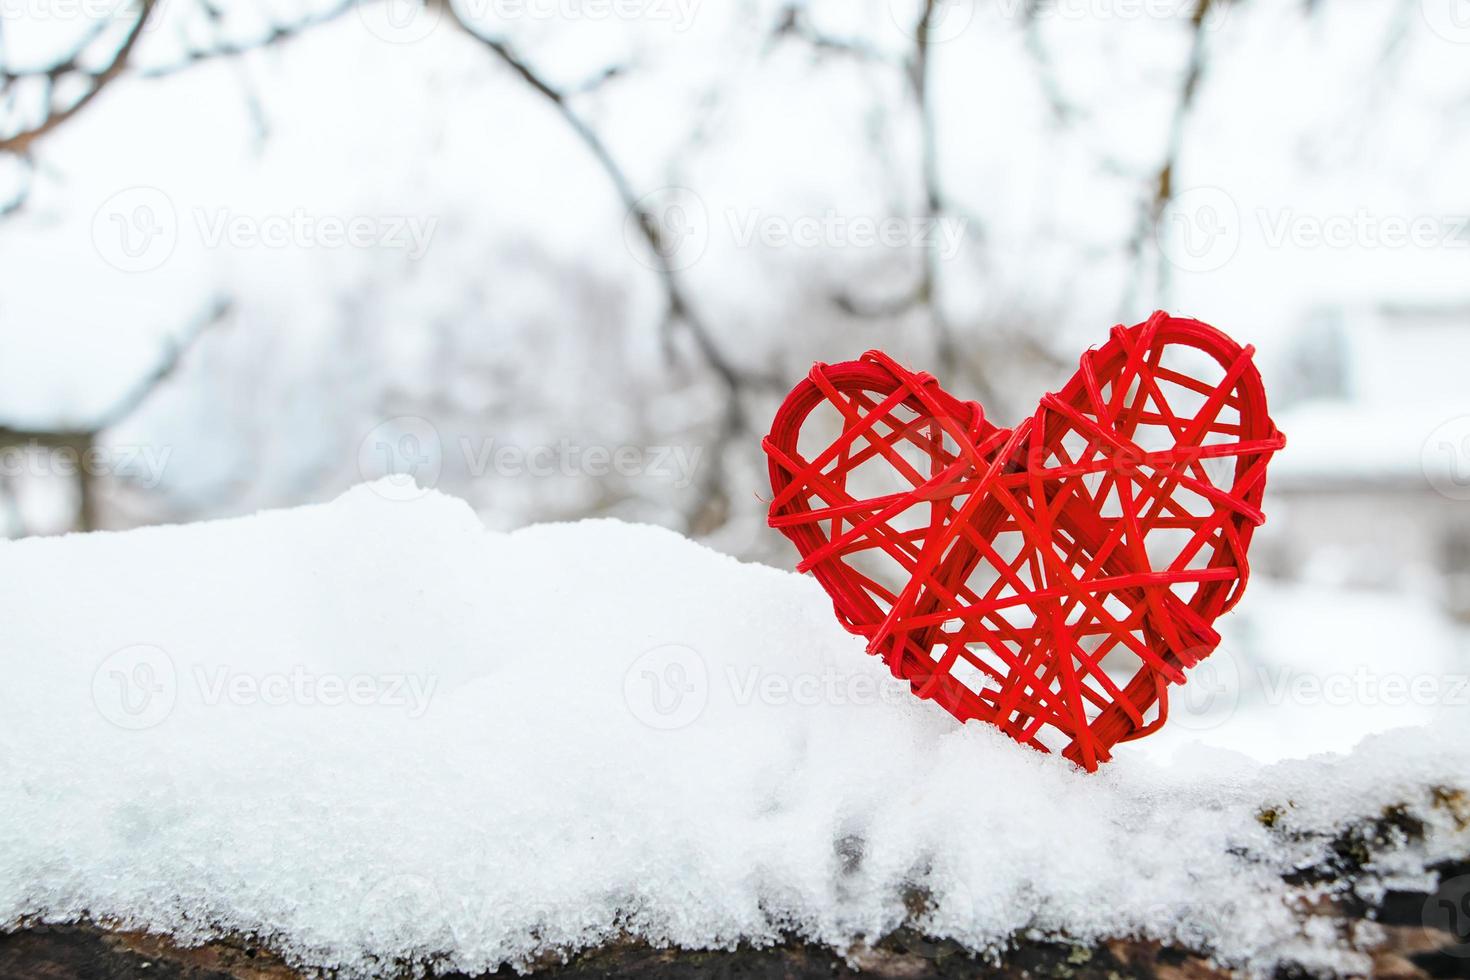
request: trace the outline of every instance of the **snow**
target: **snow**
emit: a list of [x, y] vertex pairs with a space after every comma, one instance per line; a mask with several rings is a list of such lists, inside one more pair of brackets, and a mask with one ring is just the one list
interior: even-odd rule
[[[1470, 413], [1465, 412], [1466, 402], [1452, 407], [1403, 403], [1357, 405], [1352, 403], [1319, 401], [1301, 404], [1277, 420], [1292, 440], [1292, 453], [1281, 453], [1279, 465], [1271, 473], [1286, 485], [1316, 487], [1325, 482], [1373, 482], [1417, 488], [1442, 481], [1465, 480], [1457, 471], [1461, 441], [1470, 430]], [[1440, 439], [1456, 450], [1440, 449]]]
[[[7, 597], [0, 710], [0, 921], [98, 919], [199, 939], [224, 932], [257, 933], [298, 961], [367, 975], [385, 961], [411, 959], [474, 972], [625, 935], [698, 948], [772, 940], [790, 932], [851, 950], [904, 922], [907, 890], [931, 894], [924, 931], [993, 952], [1019, 931], [1086, 939], [1128, 933], [1207, 944], [1222, 958], [1265, 971], [1283, 959], [1362, 970], [1362, 958], [1298, 927], [1280, 873], [1319, 856], [1310, 836], [1403, 801], [1430, 823], [1417, 863], [1464, 851], [1468, 835], [1426, 802], [1430, 786], [1462, 784], [1470, 754], [1463, 711], [1365, 741], [1350, 754], [1262, 764], [1222, 747], [1182, 747], [1170, 765], [1131, 750], [1095, 777], [911, 699], [836, 621], [812, 579], [727, 557], [659, 528], [601, 520], [492, 533], [462, 501], [383, 482], [358, 487], [332, 503], [220, 522], [0, 544], [0, 594]], [[1341, 637], [1316, 638], [1305, 625], [1291, 643], [1330, 656]], [[1283, 812], [1275, 831], [1255, 819], [1263, 805]]]

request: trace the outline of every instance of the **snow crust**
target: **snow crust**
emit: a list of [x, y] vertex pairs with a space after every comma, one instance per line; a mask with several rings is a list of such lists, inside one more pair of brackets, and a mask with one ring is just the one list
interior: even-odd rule
[[[1169, 765], [1132, 751], [1094, 777], [909, 697], [837, 622], [814, 580], [732, 559], [658, 528], [600, 520], [490, 533], [463, 502], [386, 482], [359, 487], [330, 504], [219, 522], [0, 544], [6, 629], [0, 637], [0, 921], [98, 919], [197, 939], [228, 932], [259, 934], [300, 962], [367, 974], [403, 959], [475, 972], [632, 934], [655, 942], [707, 948], [794, 934], [852, 949], [906, 922], [992, 953], [1018, 934], [1088, 938], [1134, 934], [1206, 945], [1223, 959], [1263, 971], [1285, 958], [1348, 970], [1364, 963], [1298, 926], [1281, 873], [1319, 856], [1308, 835], [1405, 801], [1430, 827], [1405, 869], [1466, 846], [1466, 834], [1428, 803], [1430, 786], [1464, 784], [1470, 758], [1463, 713], [1367, 740], [1351, 753], [1263, 765], [1218, 748], [1183, 749]], [[1274, 829], [1256, 819], [1263, 806], [1281, 810]]]

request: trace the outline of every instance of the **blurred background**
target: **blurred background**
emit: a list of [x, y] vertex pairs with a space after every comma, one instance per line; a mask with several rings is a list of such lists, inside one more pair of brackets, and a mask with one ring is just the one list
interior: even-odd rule
[[1262, 753], [1344, 747], [1365, 731], [1470, 708], [1470, 391], [1470, 0], [271, 0], [0, 0], [0, 532], [9, 538], [225, 517], [330, 499], [360, 481], [395, 472], [468, 500], [491, 528], [602, 515], [665, 525], [743, 558], [791, 565], [790, 546], [763, 523], [768, 489], [759, 442], [782, 395], [810, 366], [881, 347], [1012, 425], [1071, 373], [1082, 350], [1158, 308], [1208, 320], [1255, 347], [1288, 448], [1273, 462], [1252, 590], [1175, 730]]

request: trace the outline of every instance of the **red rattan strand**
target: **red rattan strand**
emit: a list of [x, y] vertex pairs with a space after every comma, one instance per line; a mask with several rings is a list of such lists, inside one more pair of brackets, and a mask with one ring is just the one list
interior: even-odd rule
[[[781, 405], [765, 443], [773, 492], [769, 523], [788, 536], [833, 600], [838, 618], [921, 697], [934, 699], [961, 720], [980, 718], [1037, 749], [1063, 744], [1067, 756], [1090, 770], [1109, 758], [1113, 745], [1154, 731], [1167, 718], [1167, 688], [1219, 644], [1212, 622], [1239, 599], [1248, 578], [1247, 548], [1258, 523], [1267, 462], [1285, 441], [1271, 421], [1251, 351], [1205, 323], [1158, 314], [1135, 327], [1115, 327], [1107, 344], [1086, 353], [1072, 380], [1013, 431], [991, 425], [979, 405], [953, 398], [930, 375], [908, 371], [879, 351], [838, 365], [817, 364]], [[814, 411], [823, 404], [835, 410], [842, 430], [810, 459], [801, 456], [797, 440]], [[1165, 353], [1187, 349], [1209, 355], [1222, 376], [1211, 382], [1163, 364]], [[864, 497], [851, 483], [877, 466], [902, 489]], [[1146, 545], [1168, 535], [1188, 537], [1160, 568]], [[1212, 480], [1207, 466], [1233, 460], [1229, 481]], [[1166, 446], [1139, 444], [1140, 431], [1163, 435]], [[883, 579], [861, 564], [876, 559], [888, 567]], [[1198, 402], [1186, 412], [1175, 407], [1187, 396]], [[1131, 664], [1117, 681], [1119, 661]]]

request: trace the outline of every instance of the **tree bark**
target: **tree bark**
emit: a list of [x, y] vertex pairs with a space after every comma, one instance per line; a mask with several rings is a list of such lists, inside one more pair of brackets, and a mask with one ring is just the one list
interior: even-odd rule
[[[795, 941], [772, 947], [711, 951], [652, 948], [638, 940], [612, 944], [536, 967], [529, 975], [550, 980], [579, 980], [593, 977], [667, 980], [725, 977], [747, 980], [811, 980], [852, 977], [897, 978], [1055, 978], [1059, 980], [1118, 980], [1125, 977], [1195, 980], [1236, 976], [1231, 970], [1212, 961], [1206, 952], [1124, 937], [1091, 945], [1021, 940], [997, 962], [987, 961], [950, 940], [933, 940], [903, 928], [873, 946], [843, 956], [826, 947]], [[1371, 959], [1371, 976], [1397, 979], [1470, 976], [1470, 898], [1463, 887], [1470, 874], [1470, 857], [1429, 867], [1442, 883], [1437, 892], [1388, 891], [1374, 905], [1362, 899], [1354, 887], [1371, 863], [1375, 839], [1390, 826], [1402, 830], [1392, 810], [1335, 838], [1329, 861], [1291, 875], [1292, 882], [1328, 886], [1333, 897], [1304, 909], [1304, 918], [1330, 921], [1336, 935]], [[0, 978], [79, 980], [305, 980], [321, 974], [293, 968], [275, 952], [247, 938], [234, 937], [186, 948], [160, 935], [114, 930], [92, 923], [26, 926], [0, 935]], [[1312, 971], [1287, 964], [1276, 971], [1283, 978], [1315, 976]], [[479, 978], [522, 976], [507, 967]], [[407, 968], [382, 976], [407, 979], [415, 974]], [[452, 973], [449, 980], [472, 980], [466, 974]]]

